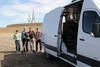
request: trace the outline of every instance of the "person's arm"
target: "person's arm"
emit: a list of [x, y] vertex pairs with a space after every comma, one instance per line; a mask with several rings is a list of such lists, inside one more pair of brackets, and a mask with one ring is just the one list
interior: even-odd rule
[[20, 38], [21, 36], [21, 41], [23, 38], [23, 34], [25, 37], [25, 33], [24, 35], [22, 31]]
[[23, 35], [23, 31], [21, 34], [21, 39]]
[[36, 31], [35, 33], [35, 40], [36, 38]]
[[42, 39], [42, 33], [40, 31], [40, 39]]
[[35, 32], [33, 32], [33, 36], [35, 39]]
[[14, 33], [13, 38], [15, 41], [15, 35]]
[[22, 37], [20, 33], [19, 36], [20, 40], [22, 40]]

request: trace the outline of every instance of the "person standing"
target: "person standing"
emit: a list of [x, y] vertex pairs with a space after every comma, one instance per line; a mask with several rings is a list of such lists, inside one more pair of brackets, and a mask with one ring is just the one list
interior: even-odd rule
[[26, 45], [25, 43], [26, 47], [25, 45], [26, 49], [26, 52], [28, 52], [29, 48], [28, 50], [29, 39], [30, 41], [29, 33], [27, 31], [25, 35], [26, 35]]
[[35, 34], [33, 30], [32, 31], [32, 27], [30, 27], [29, 30], [28, 34], [29, 32], [29, 38], [30, 48], [33, 53], [34, 50], [34, 43], [33, 39], [35, 36]]
[[13, 39], [14, 37], [16, 48], [16, 52], [19, 53], [20, 51], [20, 43], [21, 37], [18, 31], [19, 30], [16, 30], [16, 34], [15, 32]]
[[23, 52], [27, 51], [26, 50], [26, 28], [25, 26], [21, 35], [22, 42], [23, 46]]
[[38, 31], [40, 30], [37, 28], [36, 37], [35, 35], [36, 41], [36, 53], [38, 50], [38, 43], [40, 47], [40, 52], [42, 50], [42, 46], [41, 41], [42, 33]]

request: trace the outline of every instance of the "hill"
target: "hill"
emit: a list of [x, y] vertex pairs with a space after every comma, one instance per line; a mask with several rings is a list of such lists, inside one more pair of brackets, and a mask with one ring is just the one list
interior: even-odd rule
[[15, 24], [7, 25], [7, 27], [0, 28], [0, 33], [14, 33], [15, 31], [16, 30], [20, 30], [18, 31], [22, 32], [23, 28], [26, 27], [28, 31], [29, 26], [30, 27], [32, 27], [35, 32], [36, 28], [39, 28], [41, 32], [42, 24], [43, 23], [24, 23], [22, 24]]

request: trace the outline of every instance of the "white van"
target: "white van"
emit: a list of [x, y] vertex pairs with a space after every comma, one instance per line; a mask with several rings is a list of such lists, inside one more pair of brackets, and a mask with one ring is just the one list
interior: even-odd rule
[[46, 56], [48, 57], [50, 55], [57, 57], [73, 65], [73, 66], [80, 67], [100, 67], [100, 52], [99, 54], [100, 48], [100, 0], [77, 0], [79, 1], [75, 1], [64, 7], [57, 8], [51, 11], [45, 15], [45, 17], [42, 32], [43, 33], [42, 42], [44, 43]]

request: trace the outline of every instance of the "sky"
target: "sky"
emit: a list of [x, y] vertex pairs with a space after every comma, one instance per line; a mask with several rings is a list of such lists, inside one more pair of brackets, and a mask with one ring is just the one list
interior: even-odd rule
[[5, 27], [7, 25], [12, 24], [27, 23], [28, 23], [29, 16], [31, 16], [33, 12], [34, 9], [35, 21], [38, 22], [43, 22], [43, 17], [44, 19], [45, 14], [54, 9], [58, 7], [61, 7], [66, 5], [70, 2], [72, 1], [70, 0], [0, 0], [0, 27]]

